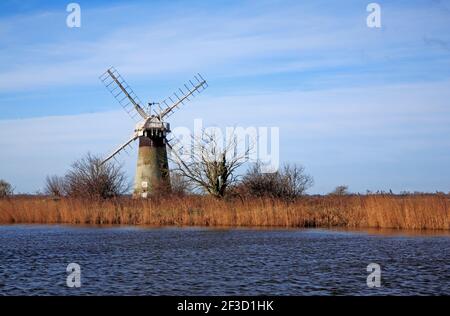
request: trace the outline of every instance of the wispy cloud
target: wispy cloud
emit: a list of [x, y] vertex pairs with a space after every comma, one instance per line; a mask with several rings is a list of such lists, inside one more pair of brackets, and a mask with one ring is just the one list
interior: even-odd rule
[[[377, 33], [365, 26], [364, 11], [357, 5], [349, 7], [339, 15], [294, 3], [289, 7], [271, 4], [268, 10], [252, 12], [252, 4], [246, 3], [240, 7], [232, 6], [216, 11], [201, 11], [185, 8], [168, 13], [162, 9], [160, 16], [149, 21], [138, 19], [124, 25], [114, 23], [124, 16], [136, 16], [136, 11], [143, 9], [132, 5], [111, 8], [107, 11], [96, 9], [82, 11], [85, 23], [80, 30], [68, 30], [62, 22], [66, 12], [41, 13], [35, 16], [18, 17], [7, 22], [11, 29], [5, 40], [17, 36], [18, 26], [26, 29], [54, 27], [59, 27], [48, 31], [56, 40], [33, 43], [25, 42], [11, 45], [1, 51], [0, 56], [12, 63], [4, 64], [0, 79], [0, 90], [27, 90], [34, 87], [53, 85], [83, 84], [90, 83], [109, 65], [115, 65], [128, 75], [165, 76], [203, 70], [214, 76], [239, 76], [306, 71], [317, 71], [353, 69], [349, 74], [358, 75], [368, 63], [384, 65], [389, 59], [392, 66], [401, 59], [427, 57], [429, 52], [417, 48], [426, 34], [442, 27], [446, 23], [442, 18], [426, 19], [431, 9], [422, 11], [394, 7], [384, 10], [384, 29]], [[110, 25], [106, 30], [100, 30], [88, 20], [93, 18], [99, 25]], [[23, 34], [25, 38], [40, 39], [32, 32]]]

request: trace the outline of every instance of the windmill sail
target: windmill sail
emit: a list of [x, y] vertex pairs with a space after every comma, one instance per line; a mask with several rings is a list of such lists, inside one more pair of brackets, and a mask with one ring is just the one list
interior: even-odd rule
[[189, 79], [189, 83], [184, 84], [184, 91], [181, 87], [178, 93], [176, 92], [171, 96], [160, 103], [166, 106], [164, 109], [159, 106], [160, 113], [155, 112], [160, 119], [170, 116], [179, 106], [190, 100], [191, 97], [195, 97], [195, 93], [199, 94], [201, 92], [208, 87], [207, 83], [200, 74], [195, 75], [193, 81]]
[[124, 150], [126, 153], [126, 149], [125, 149], [128, 145], [129, 147], [131, 143], [138, 138], [138, 134], [134, 134], [130, 139], [120, 146], [109, 155], [102, 161], [102, 164], [106, 163], [106, 162], [112, 158], [121, 151]]
[[136, 121], [140, 120], [139, 116], [145, 119], [149, 116], [148, 115], [141, 106], [141, 102], [137, 96], [131, 88], [126, 82], [123, 78], [114, 67], [110, 67], [105, 73], [100, 76], [100, 80], [102, 81], [108, 90], [131, 117]]

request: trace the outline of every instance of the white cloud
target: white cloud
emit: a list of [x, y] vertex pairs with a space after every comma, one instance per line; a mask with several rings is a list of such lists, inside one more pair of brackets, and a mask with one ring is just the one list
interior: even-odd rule
[[[64, 28], [50, 31], [43, 43], [35, 42], [40, 38], [34, 35], [31, 43], [15, 43], [0, 52], [0, 58], [13, 61], [0, 73], [0, 90], [23, 90], [41, 86], [91, 83], [107, 66], [115, 65], [124, 73], [150, 76], [189, 72], [207, 69], [209, 73], [221, 76], [234, 76], [333, 68], [355, 66], [367, 63], [413, 57], [423, 52], [416, 45], [423, 45], [422, 35], [441, 29], [445, 22], [441, 16], [430, 22], [427, 18], [429, 11], [422, 13], [417, 10], [392, 8], [386, 12], [386, 28], [376, 34], [365, 27], [359, 11], [351, 9], [348, 14], [330, 15], [299, 4], [291, 7], [273, 6], [270, 11], [253, 13], [252, 5], [246, 4], [239, 9], [234, 7], [217, 12], [189, 10], [183, 13], [176, 9], [173, 13], [164, 12], [158, 18], [147, 21], [138, 19], [126, 25], [113, 23], [125, 16], [134, 16], [140, 8], [131, 6], [112, 8], [105, 12], [99, 9], [82, 11], [88, 15], [84, 20], [95, 19], [97, 25], [108, 25], [105, 30], [99, 32], [93, 24], [85, 23], [79, 34], [64, 32]], [[55, 26], [56, 20], [61, 18], [61, 14], [48, 13], [32, 17], [20, 17], [6, 21], [12, 30], [7, 38], [15, 36], [19, 25], [23, 28], [38, 27], [42, 30], [47, 25]], [[54, 41], [48, 41], [52, 34], [56, 36]], [[414, 17], [414, 24], [408, 23]]]

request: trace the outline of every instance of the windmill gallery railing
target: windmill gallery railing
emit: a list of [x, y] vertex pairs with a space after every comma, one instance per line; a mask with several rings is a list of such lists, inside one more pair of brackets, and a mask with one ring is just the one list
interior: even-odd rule
[[156, 121], [150, 121], [145, 123], [145, 128], [149, 129], [153, 129], [164, 130], [167, 132], [170, 132], [170, 124], [166, 122]]

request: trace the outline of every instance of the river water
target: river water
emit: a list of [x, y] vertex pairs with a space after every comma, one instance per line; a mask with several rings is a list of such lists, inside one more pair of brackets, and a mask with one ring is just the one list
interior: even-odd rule
[[[350, 231], [311, 229], [286, 230], [181, 228], [101, 227], [11, 225], [0, 227], [0, 295], [276, 295], [450, 295], [450, 235], [446, 233], [420, 234], [416, 232]], [[366, 282], [369, 274], [366, 267], [373, 262], [380, 266], [380, 287], [369, 287]], [[76, 280], [66, 269], [71, 262], [80, 265], [80, 287], [68, 287], [65, 279]]]

